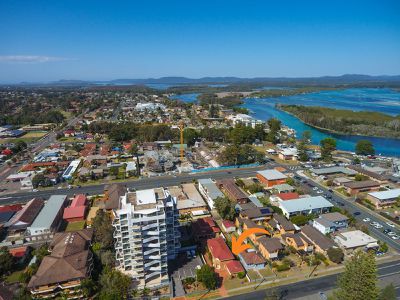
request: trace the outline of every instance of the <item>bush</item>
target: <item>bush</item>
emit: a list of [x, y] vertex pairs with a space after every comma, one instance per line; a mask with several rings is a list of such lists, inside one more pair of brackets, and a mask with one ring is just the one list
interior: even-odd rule
[[238, 278], [243, 279], [246, 275], [247, 274], [243, 271], [244, 272], [240, 272], [236, 275], [238, 275]]
[[295, 264], [291, 259], [286, 257], [286, 259], [285, 257], [282, 261], [282, 263], [291, 267], [294, 267], [295, 265]]
[[342, 250], [339, 248], [332, 248], [334, 247], [327, 249], [327, 254], [330, 260], [333, 262], [338, 264], [342, 262], [344, 258], [344, 254]]
[[283, 264], [279, 265], [275, 267], [278, 272], [286, 271], [290, 269], [290, 266], [286, 264]]

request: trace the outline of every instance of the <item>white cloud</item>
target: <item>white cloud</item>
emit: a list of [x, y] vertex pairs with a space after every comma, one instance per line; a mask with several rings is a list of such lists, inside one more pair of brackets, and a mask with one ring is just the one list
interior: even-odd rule
[[70, 60], [70, 59], [62, 57], [45, 56], [25, 55], [13, 55], [1, 56], [0, 54], [0, 62], [15, 63], [38, 63], [53, 62]]

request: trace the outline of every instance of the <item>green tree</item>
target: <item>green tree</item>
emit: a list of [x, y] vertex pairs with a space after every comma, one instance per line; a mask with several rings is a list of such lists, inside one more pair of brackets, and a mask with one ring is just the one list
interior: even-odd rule
[[375, 150], [371, 141], [367, 140], [359, 140], [356, 145], [355, 150], [356, 154], [359, 155], [373, 155], [375, 154]]
[[185, 143], [189, 146], [193, 146], [196, 140], [199, 136], [198, 132], [195, 129], [191, 128], [185, 128], [184, 131], [184, 143]]
[[234, 204], [226, 197], [219, 197], [214, 201], [214, 205], [219, 215], [224, 219], [230, 220], [234, 220], [235, 216], [235, 211]]
[[332, 159], [332, 152], [336, 150], [336, 140], [332, 138], [326, 138], [320, 141], [321, 151], [321, 156], [323, 160], [327, 161], [331, 161]]
[[302, 141], [298, 144], [297, 148], [298, 150], [298, 154], [299, 160], [303, 162], [308, 161], [308, 157], [306, 143], [303, 141]]
[[378, 300], [397, 300], [396, 289], [392, 283], [383, 288], [380, 292], [380, 294]]
[[10, 254], [8, 248], [4, 246], [0, 248], [0, 277], [7, 274], [8, 273], [12, 270], [14, 264], [12, 255]]
[[230, 145], [225, 148], [219, 155], [218, 159], [222, 164], [231, 165], [236, 165], [247, 164], [257, 162], [262, 162], [264, 158], [263, 154], [258, 151], [249, 145]]
[[305, 130], [302, 134], [302, 138], [301, 140], [306, 144], [310, 144], [312, 136], [312, 132], [309, 130]]
[[377, 300], [378, 298], [379, 292], [377, 284], [377, 269], [375, 259], [373, 254], [357, 251], [346, 264], [344, 273], [338, 278], [338, 289], [334, 294], [334, 298], [340, 300]]
[[272, 118], [268, 120], [267, 123], [269, 127], [269, 131], [267, 135], [267, 141], [276, 144], [279, 142], [279, 132], [281, 128], [281, 121], [275, 118]]
[[93, 221], [93, 225], [92, 226], [94, 230], [94, 242], [96, 242], [100, 244], [103, 250], [112, 249], [114, 244], [113, 235], [113, 228], [112, 224], [111, 219], [108, 213], [107, 213], [102, 210], [98, 210], [97, 214]]
[[205, 287], [209, 290], [214, 290], [217, 286], [217, 275], [214, 270], [215, 269], [209, 266], [210, 265], [204, 264], [200, 269], [196, 270], [197, 279], [198, 281], [203, 283]]
[[131, 278], [128, 276], [115, 269], [105, 269], [100, 278], [101, 290], [99, 294], [99, 300], [108, 300], [127, 299], [128, 294], [131, 283]]
[[327, 250], [327, 254], [330, 260], [333, 262], [338, 264], [342, 262], [344, 258], [344, 254], [342, 250], [340, 248], [336, 248], [332, 247]]

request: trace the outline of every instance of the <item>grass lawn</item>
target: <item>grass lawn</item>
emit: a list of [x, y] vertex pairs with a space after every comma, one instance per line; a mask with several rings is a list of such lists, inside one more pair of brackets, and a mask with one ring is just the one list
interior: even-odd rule
[[25, 271], [21, 270], [20, 271], [16, 271], [11, 274], [7, 277], [5, 281], [9, 284], [11, 284], [19, 282], [19, 278], [20, 274], [21, 274]]
[[47, 132], [45, 131], [31, 131], [27, 133], [22, 137], [25, 138], [40, 138], [47, 134]]
[[0, 144], [13, 143], [17, 143], [19, 141], [23, 141], [28, 144], [29, 144], [37, 140], [39, 138], [28, 138], [22, 137], [20, 138], [14, 138], [0, 139]]
[[258, 273], [256, 271], [252, 270], [248, 270], [247, 273], [251, 280], [261, 279], [260, 278], [260, 277]]
[[72, 222], [68, 223], [67, 227], [65, 231], [69, 232], [70, 231], [77, 231], [83, 229], [84, 229], [85, 225], [85, 221], [78, 221], [76, 222]]
[[241, 279], [237, 278], [232, 278], [234, 279], [226, 279], [224, 282], [224, 286], [227, 290], [237, 288], [249, 284], [248, 280], [245, 278]]
[[263, 277], [268, 277], [275, 276], [275, 274], [274, 274], [269, 266], [266, 267], [266, 268], [258, 270]]

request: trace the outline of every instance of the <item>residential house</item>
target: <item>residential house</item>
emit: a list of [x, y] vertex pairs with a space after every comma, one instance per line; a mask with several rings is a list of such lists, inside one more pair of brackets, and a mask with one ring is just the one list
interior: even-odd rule
[[110, 184], [112, 185], [107, 185], [104, 189], [104, 197], [98, 202], [98, 206], [102, 209], [110, 210], [119, 208], [120, 200], [121, 197], [126, 194], [126, 189], [123, 185], [117, 184]]
[[198, 219], [191, 224], [193, 237], [197, 241], [205, 241], [211, 238], [214, 238], [220, 235], [220, 229], [211, 217], [204, 217], [206, 218], [202, 218]]
[[300, 215], [319, 214], [329, 212], [333, 205], [327, 200], [321, 196], [316, 196], [314, 197], [307, 197], [291, 200], [279, 202], [279, 206], [283, 213], [288, 219], [292, 216], [296, 215]]
[[349, 221], [348, 217], [340, 213], [336, 212], [334, 212], [325, 214], [319, 216], [319, 218], [313, 220], [313, 227], [315, 228], [322, 233], [325, 234], [331, 233], [340, 229], [343, 229], [348, 227], [348, 221]]
[[298, 233], [285, 233], [281, 235], [281, 238], [284, 244], [294, 248], [296, 251], [302, 254], [305, 253], [309, 253], [313, 252], [314, 247], [312, 242], [305, 236], [300, 232]]
[[217, 180], [217, 186], [224, 192], [232, 202], [237, 203], [245, 203], [249, 201], [248, 196], [236, 185], [234, 180], [232, 179], [220, 179], [222, 180]]
[[273, 232], [280, 234], [290, 233], [294, 234], [296, 230], [296, 229], [295, 225], [284, 217], [278, 214], [274, 214], [272, 219], [268, 222], [268, 226], [272, 231]]
[[227, 262], [230, 261], [234, 260], [234, 256], [222, 237], [218, 237], [216, 238], [208, 239], [207, 242], [207, 246], [212, 258], [212, 264], [217, 270], [220, 269], [224, 269]]
[[232, 233], [236, 231], [236, 228], [235, 223], [229, 220], [223, 220], [222, 223], [222, 228], [224, 232], [228, 233]]
[[270, 260], [274, 260], [279, 258], [280, 254], [284, 249], [284, 247], [281, 243], [280, 239], [275, 237], [269, 238], [265, 236], [258, 238], [258, 243], [259, 241], [258, 247], [259, 251], [264, 258]]
[[230, 260], [225, 263], [225, 267], [228, 273], [232, 278], [240, 273], [244, 273], [245, 271], [245, 270], [239, 261], [235, 260]]
[[354, 231], [341, 232], [334, 237], [335, 242], [343, 249], [348, 251], [352, 251], [358, 249], [362, 249], [366, 250], [371, 249], [376, 249], [379, 247], [378, 242], [376, 239], [363, 232], [359, 230], [352, 230]]
[[305, 225], [301, 227], [301, 233], [307, 238], [309, 239], [314, 246], [314, 251], [324, 254], [326, 254], [326, 251], [330, 248], [334, 247], [334, 242], [329, 238], [313, 227], [309, 225]]
[[86, 200], [87, 201], [85, 194], [79, 194], [74, 197], [70, 206], [65, 208], [64, 210], [63, 219], [68, 222], [82, 221], [85, 220], [85, 217], [87, 210]]
[[36, 273], [32, 277], [28, 283], [27, 288], [31, 293], [33, 299], [37, 299], [54, 298], [62, 294], [67, 299], [84, 299], [85, 297], [82, 291], [82, 281], [90, 277], [91, 272], [93, 268], [93, 256], [90, 249], [93, 233], [92, 229], [85, 229], [80, 231], [57, 233], [54, 237], [49, 250], [51, 253], [44, 257]]
[[266, 260], [265, 259], [258, 251], [255, 251], [247, 252], [246, 251], [241, 253], [238, 256], [242, 264], [246, 270], [255, 269], [261, 269], [265, 268], [266, 264]]

